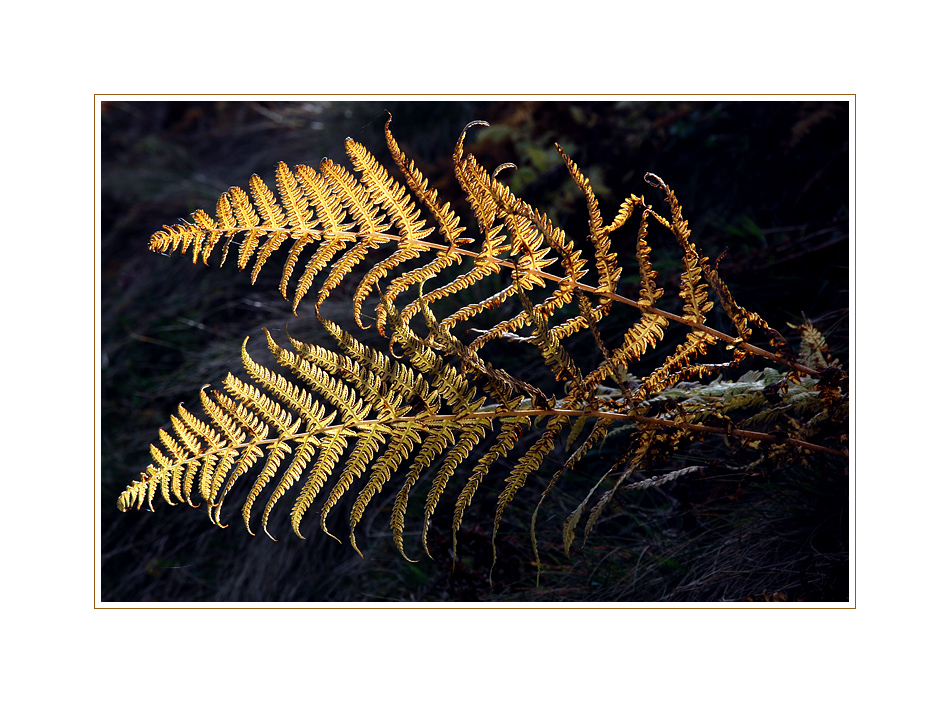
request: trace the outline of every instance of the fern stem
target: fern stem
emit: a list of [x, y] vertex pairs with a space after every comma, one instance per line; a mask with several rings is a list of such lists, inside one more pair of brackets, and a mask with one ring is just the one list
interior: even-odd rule
[[[817, 377], [821, 375], [819, 371], [749, 343], [741, 338], [732, 336], [698, 322], [689, 320], [679, 315], [648, 305], [643, 305], [629, 298], [612, 292], [600, 290], [596, 287], [574, 281], [573, 284], [576, 289], [615, 301], [639, 309], [643, 312], [660, 316], [677, 323], [708, 334], [730, 345], [739, 347], [750, 353], [770, 360], [807, 375]], [[462, 255], [477, 257], [478, 253], [473, 251], [434, 243], [423, 243], [434, 249], [451, 250]], [[526, 270], [526, 272], [561, 285], [566, 279], [540, 270]], [[489, 262], [513, 269], [517, 268], [515, 263], [493, 257], [486, 257]], [[393, 239], [399, 239], [394, 234]]]
[[[424, 417], [426, 424], [437, 424], [469, 419], [497, 419], [518, 417], [559, 416], [592, 417], [610, 419], [616, 421], [630, 421], [646, 425], [672, 429], [685, 429], [697, 432], [732, 436], [751, 441], [791, 445], [805, 450], [847, 458], [846, 452], [783, 436], [729, 427], [718, 427], [633, 414], [614, 413], [588, 409], [553, 409], [502, 410], [470, 413], [461, 417], [457, 415], [432, 415]], [[246, 447], [252, 444], [259, 447], [277, 442], [287, 442], [307, 437], [312, 433], [300, 432], [279, 437], [234, 444], [224, 448], [213, 449], [191, 457], [186, 461], [193, 461], [204, 457]], [[325, 427], [324, 431], [328, 434], [375, 426], [390, 429], [406, 422], [412, 424], [419, 418], [406, 417], [395, 420], [366, 420]], [[166, 468], [173, 469], [180, 464], [176, 464]]]
[[[679, 315], [648, 305], [644, 305], [624, 296], [576, 281], [571, 281], [574, 288], [627, 305], [703, 332], [729, 344], [743, 349], [751, 354], [765, 358], [790, 368], [800, 373], [815, 377], [821, 376], [819, 371], [751, 344], [740, 338], [732, 336], [698, 322], [689, 320]], [[517, 267], [514, 262], [459, 247], [420, 240], [414, 240], [413, 245], [421, 250], [432, 250], [449, 252], [505, 267], [513, 270]], [[258, 228], [258, 232], [270, 234], [311, 234], [326, 238], [327, 232], [317, 229], [277, 227], [279, 228]], [[378, 232], [369, 234], [349, 233], [345, 235], [348, 239], [371, 237], [375, 240], [388, 240], [398, 243], [402, 241], [401, 235]], [[568, 279], [540, 270], [521, 267], [522, 272], [562, 285]], [[216, 234], [233, 236], [247, 230], [243, 228], [219, 228], [212, 231]]]

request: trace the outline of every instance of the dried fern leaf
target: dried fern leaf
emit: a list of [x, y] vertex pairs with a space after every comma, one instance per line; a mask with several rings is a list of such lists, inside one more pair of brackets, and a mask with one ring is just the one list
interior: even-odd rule
[[[197, 209], [191, 221], [165, 227], [150, 238], [151, 250], [187, 254], [206, 263], [219, 250], [223, 266], [234, 242], [238, 268], [251, 267], [251, 282], [284, 251], [279, 289], [296, 314], [307, 295], [314, 293], [315, 318], [336, 349], [290, 337], [287, 349], [265, 332], [273, 367], [255, 361], [242, 345], [243, 378], [229, 373], [219, 390], [200, 390], [204, 419], [181, 407], [150, 449], [152, 464], [118, 496], [120, 510], [152, 508], [156, 494], [168, 503], [206, 504], [210, 520], [220, 526], [224, 502], [242, 481], [250, 483], [239, 513], [250, 533], [255, 514], [270, 537], [270, 518], [291, 495], [290, 527], [301, 538], [307, 514], [322, 496], [318, 525], [326, 535], [328, 514], [349, 495], [349, 543], [356, 549], [357, 528], [398, 476], [389, 523], [397, 549], [405, 557], [411, 500], [423, 500], [421, 537], [428, 555], [428, 530], [446, 493], [457, 483], [452, 518], [453, 555], [464, 515], [495, 463], [505, 458], [514, 463], [496, 498], [492, 537], [493, 552], [506, 510], [561, 443], [578, 446], [548, 481], [531, 519], [532, 550], [538, 559], [535, 528], [541, 505], [562, 476], [621, 426], [620, 457], [563, 524], [564, 549], [569, 552], [585, 511], [604, 481], [614, 481], [595, 501], [584, 527], [584, 540], [618, 492], [654, 486], [691, 472], [695, 467], [628, 484], [629, 476], [692, 440], [710, 434], [794, 450], [841, 452], [811, 442], [817, 430], [804, 415], [826, 419], [842, 412], [843, 372], [827, 356], [825, 341], [810, 325], [801, 329], [805, 344], [797, 360], [786, 341], [758, 315], [743, 308], [694, 243], [674, 191], [652, 173], [645, 180], [663, 192], [671, 214], [668, 220], [634, 194], [625, 199], [608, 226], [590, 181], [566, 153], [554, 145], [586, 203], [591, 272], [577, 241], [501, 182], [506, 163], [490, 172], [465, 148], [466, 135], [479, 121], [466, 125], [453, 151], [454, 172], [477, 227], [473, 236], [394, 139], [388, 120], [385, 129], [386, 144], [402, 183], [360, 144], [349, 138], [344, 146], [355, 173], [328, 159], [315, 168], [277, 164], [275, 192], [254, 174], [246, 190], [233, 186], [217, 200], [214, 216]], [[677, 383], [709, 374], [708, 349], [723, 341], [737, 360], [758, 356], [789, 367], [773, 381], [764, 374], [732, 384], [713, 382], [692, 393]], [[647, 238], [649, 225], [673, 236], [683, 254], [678, 290], [680, 314], [664, 310]], [[320, 313], [321, 305], [346, 283], [353, 283], [353, 318], [358, 328], [370, 328], [362, 309], [376, 292], [375, 328], [385, 341], [380, 349], [360, 340]], [[631, 301], [618, 293], [621, 270], [615, 245], [623, 227], [639, 218], [634, 250], [640, 277], [639, 299]], [[517, 343], [537, 360], [532, 371], [547, 373], [546, 384], [533, 382], [487, 358], [492, 341]], [[707, 326], [711, 287], [736, 331], [735, 337]], [[637, 364], [675, 328], [682, 333], [675, 350], [645, 369]], [[580, 338], [600, 355], [600, 362], [583, 363], [572, 354]], [[785, 403], [766, 407], [767, 380], [785, 388]], [[600, 330], [626, 313], [632, 317], [610, 341]], [[777, 353], [754, 347], [749, 340], [756, 330], [767, 337]], [[752, 429], [780, 419], [788, 431], [770, 434]], [[533, 423], [542, 428], [519, 454], [517, 444]], [[455, 476], [482, 446], [465, 479]], [[493, 292], [472, 295], [489, 280], [496, 283]], [[789, 390], [803, 375], [818, 377]]]

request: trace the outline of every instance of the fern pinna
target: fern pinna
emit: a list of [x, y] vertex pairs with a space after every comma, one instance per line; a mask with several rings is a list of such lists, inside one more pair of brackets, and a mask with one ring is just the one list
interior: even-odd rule
[[[356, 174], [327, 159], [317, 168], [278, 164], [276, 194], [255, 174], [247, 191], [235, 186], [220, 196], [214, 215], [198, 209], [190, 220], [153, 234], [151, 250], [189, 255], [194, 263], [234, 257], [254, 280], [279, 250], [284, 261], [278, 288], [297, 314], [310, 294], [325, 346], [289, 337], [284, 343], [265, 332], [273, 362], [263, 365], [242, 348], [245, 380], [229, 374], [219, 389], [201, 389], [202, 416], [182, 407], [150, 451], [154, 462], [117, 499], [121, 511], [152, 505], [158, 492], [167, 503], [204, 504], [211, 520], [222, 528], [222, 506], [243, 475], [251, 482], [240, 515], [252, 535], [256, 505], [262, 530], [271, 536], [270, 515], [289, 492], [291, 529], [302, 538], [309, 518], [328, 534], [327, 515], [349, 494], [349, 540], [356, 548], [356, 530], [370, 502], [396, 480], [390, 525], [398, 550], [406, 557], [404, 537], [410, 500], [421, 502], [421, 545], [428, 552], [427, 531], [437, 509], [452, 511], [453, 541], [476, 492], [500, 458], [514, 461], [495, 503], [493, 542], [508, 506], [557, 445], [568, 450], [541, 497], [542, 502], [563, 475], [609, 437], [623, 436], [623, 452], [563, 524], [564, 549], [569, 551], [586, 512], [585, 537], [618, 491], [645, 489], [702, 469], [696, 465], [643, 479], [657, 460], [697, 438], [715, 434], [769, 452], [844, 454], [845, 438], [820, 437], [821, 423], [791, 420], [768, 432], [774, 417], [847, 415], [844, 373], [826, 358], [820, 333], [809, 326], [800, 356], [759, 316], [738, 304], [713, 264], [695, 247], [675, 194], [660, 177], [647, 173], [646, 182], [664, 196], [669, 214], [661, 215], [642, 197], [631, 194], [608, 224], [588, 180], [568, 155], [556, 147], [586, 202], [589, 230], [581, 244], [502, 183], [506, 164], [489, 173], [463, 146], [474, 121], [463, 130], [453, 154], [455, 173], [479, 231], [474, 235], [400, 148], [386, 123], [385, 142], [404, 182], [397, 181], [363, 146], [348, 138], [345, 147]], [[663, 309], [649, 242], [657, 230], [673, 237], [682, 253], [678, 314]], [[532, 348], [555, 382], [527, 380], [492, 362], [489, 351], [500, 342]], [[364, 330], [374, 325], [384, 343], [372, 347], [321, 314], [322, 304], [352, 278], [354, 323]], [[632, 243], [640, 274], [637, 300], [618, 294], [621, 271], [614, 247], [619, 238]], [[693, 382], [753, 356], [771, 364], [732, 381]], [[683, 330], [682, 341], [650, 369], [636, 366], [673, 326]], [[613, 345], [599, 330], [608, 316], [628, 315], [633, 321]], [[715, 297], [735, 329], [728, 334], [706, 324]], [[572, 354], [572, 343], [584, 335], [600, 358], [592, 365]], [[728, 364], [703, 362], [718, 344], [733, 358]], [[497, 288], [481, 301], [472, 296], [489, 284]], [[372, 314], [363, 311], [371, 297], [378, 300]], [[772, 348], [753, 345], [755, 334]]]

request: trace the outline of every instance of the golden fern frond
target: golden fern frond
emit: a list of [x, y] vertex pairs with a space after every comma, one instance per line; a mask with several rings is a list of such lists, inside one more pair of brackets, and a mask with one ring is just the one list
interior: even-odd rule
[[[428, 555], [428, 529], [452, 483], [460, 483], [452, 511], [453, 552], [464, 515], [494, 465], [504, 458], [513, 462], [497, 498], [492, 535], [493, 551], [506, 509], [559, 448], [576, 447], [548, 481], [531, 520], [532, 548], [538, 556], [535, 528], [539, 508], [560, 478], [621, 427], [620, 457], [563, 524], [562, 538], [568, 553], [587, 506], [593, 501], [584, 530], [585, 540], [615, 495], [693, 473], [684, 469], [632, 483], [630, 477], [697, 437], [720, 435], [758, 446], [766, 442], [804, 451], [844, 452], [815, 443], [807, 413], [840, 414], [844, 374], [824, 354], [824, 340], [810, 327], [801, 330], [814, 350], [795, 359], [784, 340], [760, 317], [737, 304], [717, 270], [696, 247], [674, 191], [652, 173], [645, 180], [664, 193], [671, 217], [662, 217], [639, 196], [628, 196], [608, 226], [589, 179], [559, 146], [555, 146], [586, 204], [591, 272], [577, 240], [516, 194], [498, 178], [506, 164], [491, 173], [463, 148], [467, 132], [482, 121], [466, 125], [453, 152], [454, 172], [479, 230], [473, 237], [392, 136], [389, 118], [385, 143], [405, 183], [399, 182], [364, 146], [349, 138], [344, 145], [356, 175], [328, 159], [318, 167], [277, 165], [276, 193], [254, 174], [247, 191], [233, 186], [218, 199], [214, 217], [199, 209], [189, 221], [155, 232], [149, 245], [155, 252], [179, 251], [205, 263], [219, 248], [222, 266], [236, 239], [238, 268], [251, 267], [252, 283], [288, 243], [278, 287], [296, 314], [306, 295], [315, 290], [315, 320], [337, 349], [290, 337], [286, 348], [265, 331], [274, 369], [251, 358], [246, 339], [241, 351], [243, 378], [229, 373], [220, 390], [200, 390], [204, 419], [181, 407], [151, 449], [152, 463], [118, 498], [121, 511], [152, 505], [158, 493], [168, 504], [206, 502], [209, 518], [220, 526], [223, 503], [240, 481], [250, 482], [240, 513], [249, 533], [256, 510], [267, 535], [271, 518], [292, 494], [290, 526], [302, 538], [304, 518], [320, 499], [319, 526], [328, 535], [327, 518], [349, 493], [349, 542], [357, 549], [357, 530], [377, 497], [394, 489], [390, 527], [398, 552], [408, 559], [405, 541], [414, 493], [425, 494], [421, 507], [422, 546]], [[771, 396], [763, 377], [747, 378], [741, 387], [710, 383], [704, 393], [687, 394], [677, 383], [709, 374], [708, 350], [722, 341], [736, 360], [757, 356], [787, 366], [782, 383], [814, 375], [797, 393], [786, 391], [788, 408], [803, 419], [789, 419], [790, 431], [770, 434], [757, 428], [774, 417], [761, 410]], [[683, 255], [678, 291], [681, 314], [665, 311], [647, 240], [650, 224], [672, 234]], [[386, 341], [379, 350], [320, 314], [321, 305], [352, 278], [354, 324], [365, 330], [363, 306], [376, 293], [375, 328]], [[639, 298], [633, 301], [617, 293], [621, 271], [613, 236], [629, 222], [638, 223], [634, 250], [639, 272]], [[535, 359], [536, 380], [493, 363], [488, 353], [499, 340], [517, 343]], [[647, 369], [635, 368], [674, 326], [685, 333], [673, 351]], [[708, 327], [711, 287], [739, 336]], [[587, 339], [600, 362], [582, 361], [575, 351], [579, 339]], [[634, 317], [610, 338], [603, 331], [623, 313]], [[752, 345], [753, 331], [766, 335], [777, 354]], [[516, 450], [533, 423], [542, 430]], [[478, 461], [465, 473], [462, 464], [480, 448]], [[495, 290], [472, 296], [490, 280]], [[595, 498], [601, 484], [612, 479], [612, 485]]]
[[[611, 251], [609, 233], [623, 225], [633, 213], [633, 204], [642, 204], [642, 199], [632, 196], [628, 199], [609, 228], [604, 226], [598, 201], [588, 179], [557, 143], [555, 147], [567, 166], [572, 178], [584, 194], [589, 216], [589, 238], [595, 249], [595, 261], [599, 275], [598, 290], [608, 294], [613, 293], [616, 289], [622, 270], [617, 264], [616, 253]], [[612, 300], [605, 295], [600, 300], [601, 305], [609, 308]]]
[[[282, 227], [289, 218], [278, 204], [276, 198], [272, 192], [257, 175], [251, 177], [250, 188], [254, 203], [262, 221], [262, 225], [270, 233], [264, 244], [258, 248], [256, 260], [251, 275], [252, 281], [256, 281], [264, 264], [269, 257], [289, 237]], [[278, 182], [280, 182], [281, 176], [287, 169], [286, 164], [278, 168]]]
[[[328, 496], [321, 509], [320, 518], [323, 532], [340, 541], [327, 530], [326, 521], [330, 511], [336, 505], [353, 483], [363, 475], [373, 457], [387, 441], [387, 434], [383, 425], [373, 425], [359, 434], [343, 470]], [[295, 505], [293, 514], [295, 530], [299, 536], [299, 525], [306, 510], [316, 497], [321, 486], [314, 485], [304, 498], [302, 494], [299, 506]], [[334, 464], [330, 464], [326, 469], [332, 469]], [[333, 461], [339, 460], [339, 455]]]
[[439, 198], [437, 190], [429, 187], [428, 181], [401, 149], [390, 131], [391, 117], [386, 123], [384, 132], [388, 148], [400, 171], [406, 179], [411, 190], [426, 207], [436, 220], [439, 230], [448, 244], [450, 249], [455, 246], [473, 243], [474, 239], [460, 236], [465, 232], [465, 228], [460, 225], [460, 218], [452, 209], [448, 203], [442, 203]]
[[[391, 430], [391, 440], [385, 451], [377, 460], [372, 469], [369, 480], [359, 493], [350, 513], [350, 541], [353, 547], [359, 551], [356, 545], [355, 530], [369, 502], [383, 487], [408, 457], [414, 446], [422, 442], [420, 435], [426, 428], [426, 422], [413, 420], [393, 426]], [[401, 549], [401, 526], [394, 535], [398, 545]]]
[[[398, 265], [418, 256], [429, 248], [418, 243], [432, 232], [434, 228], [426, 227], [421, 213], [415, 206], [410, 196], [369, 153], [364, 147], [349, 138], [346, 143], [347, 152], [357, 170], [362, 173], [362, 181], [368, 194], [385, 210], [399, 234], [397, 251], [372, 267], [359, 283], [354, 294], [354, 311], [357, 324], [361, 325], [359, 313], [363, 302], [381, 278]], [[378, 320], [378, 328], [383, 334], [384, 320]]]
[[[301, 519], [338, 462], [350, 437], [356, 437], [365, 450], [351, 454], [351, 464], [343, 483], [367, 469], [365, 465], [382, 444], [388, 447], [373, 469], [370, 483], [362, 492], [351, 514], [354, 528], [370, 500], [408, 456], [409, 447], [421, 441], [419, 432], [432, 433], [431, 414], [412, 415], [408, 406], [400, 404], [398, 392], [381, 392], [381, 379], [398, 388], [423, 391], [428, 387], [405, 365], [389, 360], [382, 368], [385, 379], [366, 372], [351, 358], [297, 342], [301, 354], [280, 347], [268, 332], [268, 345], [277, 362], [294, 373], [296, 383], [256, 362], [244, 347], [242, 358], [250, 383], [229, 374], [224, 383], [225, 393], [202, 394], [211, 422], [221, 427], [221, 433], [182, 408], [172, 423], [173, 433], [160, 430], [160, 440], [165, 449], [151, 448], [155, 462], [137, 483], [125, 490], [118, 505], [125, 510], [152, 498], [159, 489], [169, 504], [189, 493], [190, 473], [205, 462], [202, 497], [218, 509], [234, 481], [264, 459], [264, 464], [253, 483], [241, 512], [249, 532], [254, 503], [277, 476], [284, 458], [290, 460], [266, 504], [261, 522], [266, 532], [268, 519], [279, 499], [310, 471], [292, 511], [292, 525], [298, 534]], [[450, 385], [464, 381], [445, 372], [436, 375], [433, 387], [439, 403], [452, 413], [463, 412], [472, 395]], [[211, 470], [221, 457], [227, 457], [230, 465], [241, 450], [245, 454], [231, 474], [222, 496], [212, 489]], [[331, 377], [319, 364], [332, 366], [344, 362], [349, 372], [347, 380]], [[453, 425], [449, 418], [436, 418], [443, 440]], [[314, 387], [333, 410], [316, 400], [299, 382]], [[438, 450], [430, 443], [425, 446], [431, 459], [447, 447], [446, 441]], [[331, 494], [328, 505], [339, 499]]]
[[505, 480], [506, 486], [498, 499], [492, 534], [493, 558], [495, 554], [495, 541], [501, 522], [502, 515], [505, 509], [513, 500], [518, 491], [523, 487], [528, 476], [540, 468], [541, 463], [553, 448], [555, 442], [569, 423], [568, 417], [564, 415], [555, 415], [549, 421], [543, 434], [519, 460], [510, 474]]
[[640, 360], [650, 347], [655, 347], [662, 338], [669, 324], [669, 319], [657, 313], [647, 311], [659, 301], [663, 294], [663, 289], [656, 286], [656, 275], [649, 257], [651, 249], [646, 240], [648, 211], [644, 210], [637, 235], [636, 253], [641, 281], [640, 296], [637, 304], [641, 307], [641, 319], [628, 329], [621, 344], [605, 356], [605, 361], [585, 378], [585, 383], [595, 385], [603, 382], [612, 373], [623, 376], [631, 361]]
[[[447, 425], [442, 425], [433, 429], [426, 438], [408, 470], [406, 478], [394, 501], [392, 516], [390, 522], [397, 548], [402, 556], [408, 559], [405, 553], [403, 539], [406, 513], [408, 509], [410, 492], [424, 469], [431, 465], [433, 461], [445, 451], [448, 446], [455, 444], [455, 436], [451, 427]], [[445, 486], [440, 486], [441, 490], [436, 491], [439, 496]], [[434, 490], [438, 484], [433, 484]]]
[[357, 239], [350, 231], [354, 225], [346, 220], [346, 211], [341, 200], [334, 192], [330, 181], [311, 167], [300, 164], [295, 171], [295, 175], [309, 206], [313, 209], [316, 219], [310, 227], [288, 232], [295, 241], [289, 253], [283, 269], [280, 286], [281, 293], [286, 299], [294, 267], [308, 244], [321, 242], [316, 251], [311, 255], [299, 277], [292, 306], [295, 311], [317, 275], [321, 272], [338, 252]]
[[530, 418], [521, 416], [515, 416], [508, 421], [504, 422], [492, 446], [481, 456], [456, 501], [453, 516], [453, 554], [456, 550], [456, 535], [461, 526], [466, 508], [470, 506], [475, 494], [492, 465], [500, 458], [506, 456], [522, 436], [525, 426], [530, 424]]
[[434, 514], [439, 501], [447, 487], [448, 481], [478, 443], [483, 440], [492, 426], [491, 420], [487, 418], [471, 418], [461, 422], [460, 436], [444, 459], [433, 481], [425, 503], [422, 533], [421, 537], [424, 550], [431, 556], [426, 539], [431, 519]]
[[[319, 447], [320, 451], [319, 458], [313, 464], [305, 484], [298, 495], [291, 510], [291, 525], [294, 532], [298, 537], [304, 538], [299, 529], [304, 516], [331, 475], [347, 447], [348, 437], [341, 426], [320, 442]], [[326, 515], [333, 503], [328, 498], [328, 503], [321, 512], [321, 527], [325, 533], [329, 534], [326, 528]], [[380, 439], [379, 434], [372, 430], [360, 434], [358, 441], [367, 439], [371, 441]], [[310, 446], [314, 446], [311, 440]]]

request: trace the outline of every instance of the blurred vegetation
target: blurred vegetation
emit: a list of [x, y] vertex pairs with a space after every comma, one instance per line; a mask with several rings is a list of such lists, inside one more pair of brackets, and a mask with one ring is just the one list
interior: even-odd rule
[[[240, 341], [251, 335], [250, 352], [262, 342], [261, 327], [312, 336], [312, 321], [292, 316], [267, 268], [256, 286], [230, 262], [220, 271], [147, 252], [150, 234], [199, 208], [212, 209], [220, 192], [258, 172], [270, 185], [277, 161], [317, 166], [324, 155], [346, 164], [342, 139], [351, 135], [389, 164], [381, 131], [389, 110], [399, 144], [464, 217], [465, 203], [452, 175], [451, 152], [464, 124], [482, 118], [492, 126], [472, 131], [467, 144], [488, 168], [508, 161], [518, 165], [508, 179], [514, 190], [580, 239], [587, 233], [585, 205], [552, 145], [558, 141], [591, 180], [608, 219], [629, 193], [645, 194], [662, 212], [662, 198], [643, 184], [643, 173], [656, 172], [677, 192], [699, 248], [712, 259], [726, 252], [718, 268], [740, 302], [781, 330], [809, 319], [825, 334], [834, 357], [848, 359], [848, 106], [841, 102], [169, 102], [143, 101], [102, 104], [102, 438], [102, 600], [107, 601], [478, 601], [482, 600], [579, 601], [848, 600], [848, 466], [839, 459], [819, 457], [746, 475], [714, 471], [649, 491], [622, 492], [584, 548], [567, 558], [560, 549], [560, 524], [604, 472], [593, 453], [546, 500], [538, 525], [542, 561], [539, 585], [528, 535], [531, 513], [551, 474], [541, 471], [508, 510], [489, 587], [491, 521], [506, 466], [491, 473], [458, 536], [458, 560], [452, 564], [450, 516], [438, 513], [430, 535], [434, 558], [407, 564], [394, 549], [385, 514], [369, 515], [360, 544], [365, 558], [319, 534], [305, 541], [280, 533], [280, 542], [248, 535], [238, 517], [226, 531], [211, 526], [204, 511], [157, 504], [157, 513], [118, 513], [114, 499], [149, 464], [148, 446], [180, 402], [194, 409], [199, 389], [240, 368]], [[651, 244], [661, 284], [674, 295], [680, 263], [674, 244], [655, 237]], [[721, 444], [710, 444], [697, 459], [729, 466]], [[615, 243], [626, 272], [636, 272], [630, 248]], [[620, 293], [636, 297], [637, 277], [631, 276]], [[713, 325], [728, 330], [728, 320], [712, 318]], [[604, 467], [611, 464], [610, 447], [603, 449]], [[517, 373], [518, 358], [504, 360]]]

